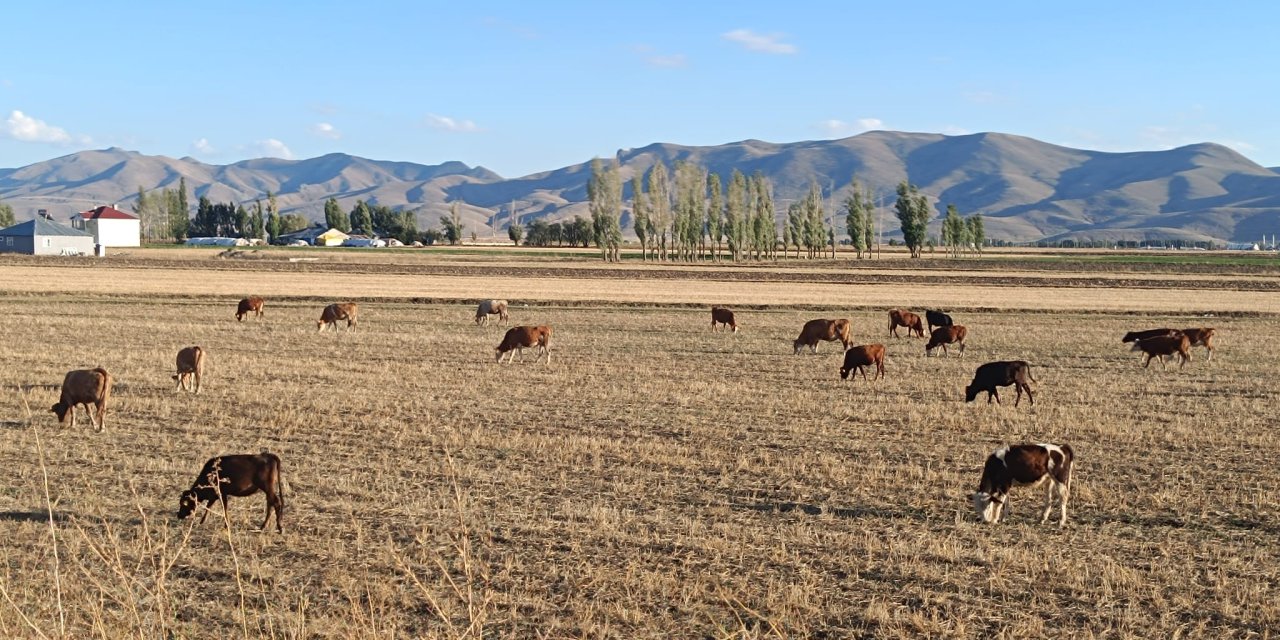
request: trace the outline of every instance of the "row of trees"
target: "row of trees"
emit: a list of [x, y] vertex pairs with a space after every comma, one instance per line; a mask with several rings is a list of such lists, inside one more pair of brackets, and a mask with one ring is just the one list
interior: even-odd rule
[[414, 211], [402, 209], [398, 210], [385, 205], [370, 204], [362, 200], [358, 200], [350, 212], [344, 212], [335, 198], [330, 197], [325, 203], [324, 208], [325, 223], [329, 227], [348, 233], [395, 238], [407, 244], [419, 239], [416, 215]]
[[544, 220], [533, 220], [527, 229], [520, 225], [512, 225], [508, 231], [509, 237], [518, 245], [523, 239], [524, 245], [544, 247], [555, 245], [577, 247], [575, 246], [588, 247], [595, 239], [595, 229], [591, 221], [576, 215], [572, 221], [549, 223]]
[[182, 177], [177, 189], [165, 189], [148, 193], [140, 186], [138, 190], [138, 198], [133, 211], [139, 216], [142, 238], [153, 241], [187, 237], [189, 222], [188, 218], [189, 210], [185, 177]]

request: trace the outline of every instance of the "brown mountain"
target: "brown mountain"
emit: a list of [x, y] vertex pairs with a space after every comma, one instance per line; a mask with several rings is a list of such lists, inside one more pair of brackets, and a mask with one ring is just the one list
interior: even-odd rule
[[[1021, 241], [1044, 239], [1190, 239], [1249, 240], [1280, 230], [1280, 175], [1223, 146], [1207, 143], [1161, 151], [1112, 153], [1072, 149], [1009, 134], [985, 133], [961, 136], [877, 131], [839, 140], [777, 144], [752, 140], [707, 147], [655, 144], [616, 153], [624, 179], [659, 162], [692, 161], [726, 178], [735, 169], [747, 174], [759, 171], [772, 179], [780, 213], [814, 181], [835, 195], [828, 203], [834, 209], [845, 196], [853, 175], [883, 196], [886, 229], [897, 228], [891, 209], [896, 184], [909, 179], [934, 201], [939, 214], [952, 203], [964, 214], [982, 212], [989, 237]], [[419, 210], [420, 225], [434, 225], [453, 200], [462, 200], [469, 229], [506, 228], [512, 202], [523, 223], [538, 217], [554, 220], [587, 214], [585, 184], [590, 174], [589, 162], [513, 179], [455, 162], [432, 166], [370, 160], [338, 153], [299, 161], [256, 159], [223, 166], [110, 149], [82, 152], [13, 170], [0, 170], [0, 198], [13, 205], [21, 220], [34, 214], [35, 208], [49, 208], [57, 215], [117, 201], [127, 207], [139, 188], [173, 187], [183, 175], [196, 194], [218, 201], [252, 201], [270, 190], [278, 194], [282, 210], [320, 218], [324, 199], [333, 196], [348, 210], [357, 199]]]

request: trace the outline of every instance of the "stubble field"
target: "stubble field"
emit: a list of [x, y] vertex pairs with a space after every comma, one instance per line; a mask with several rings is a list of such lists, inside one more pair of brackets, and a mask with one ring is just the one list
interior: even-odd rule
[[[186, 268], [83, 268], [56, 261], [0, 264], [0, 289], [8, 314], [0, 356], [1, 484], [0, 635], [7, 637], [790, 637], [1269, 637], [1280, 624], [1280, 539], [1273, 347], [1280, 338], [1271, 292], [1220, 289], [1170, 296], [1148, 288], [1009, 288], [997, 282], [817, 284], [786, 266], [775, 281], [720, 281], [713, 273], [650, 278], [645, 289], [628, 269], [586, 283], [548, 273], [467, 274], [464, 285], [439, 275], [212, 269], [196, 259]], [[1003, 443], [1069, 442], [1078, 455], [1068, 525], [1039, 525], [1042, 491], [1015, 490], [1006, 523], [980, 524], [968, 502], [986, 455]], [[209, 456], [270, 450], [284, 460], [286, 533], [259, 533], [263, 496], [232, 500], [227, 521], [217, 507], [204, 525], [174, 519], [179, 497]], [[791, 343], [805, 319], [849, 316], [856, 342], [888, 346], [887, 379], [869, 384], [839, 380], [839, 346], [824, 342], [817, 355], [791, 356]], [[105, 432], [59, 426], [48, 411], [65, 370], [102, 364], [117, 378]], [[501, 329], [473, 326], [473, 306], [446, 298], [512, 297], [512, 324], [552, 324], [553, 363], [494, 364]], [[1128, 329], [1215, 325], [1221, 342], [1211, 363], [1199, 348], [1185, 370], [1145, 369], [1118, 339]], [[886, 338], [884, 308], [940, 304], [961, 308], [953, 314], [971, 335], [965, 356], [925, 358], [922, 340]], [[963, 390], [978, 363], [1026, 358], [1038, 383], [1035, 407], [963, 402]], [[210, 352], [204, 391], [197, 397], [172, 391], [175, 351], [194, 343]], [[361, 325], [351, 332], [315, 333], [321, 302], [360, 299]], [[740, 334], [712, 333], [705, 307], [667, 306], [701, 297], [740, 305]], [[264, 319], [234, 322], [235, 300], [250, 293], [270, 293]], [[1254, 278], [1224, 269], [1224, 283]]]

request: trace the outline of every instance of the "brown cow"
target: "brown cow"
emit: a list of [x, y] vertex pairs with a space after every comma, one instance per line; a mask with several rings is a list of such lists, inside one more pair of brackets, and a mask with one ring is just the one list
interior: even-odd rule
[[337, 323], [341, 320], [346, 320], [348, 329], [353, 328], [357, 323], [358, 307], [357, 303], [334, 303], [325, 307], [320, 318], [317, 322], [318, 330], [322, 331], [327, 327], [331, 325], [337, 331]]
[[1165, 357], [1177, 354], [1180, 358], [1180, 369], [1184, 367], [1186, 363], [1191, 360], [1190, 349], [1191, 341], [1186, 335], [1179, 332], [1176, 336], [1159, 336], [1136, 341], [1132, 349], [1134, 351], [1142, 351], [1145, 355], [1144, 368], [1148, 367], [1151, 359], [1156, 356], [1161, 363], [1163, 368], [1167, 368], [1165, 362]]
[[912, 333], [915, 333], [917, 337], [923, 337], [924, 333], [924, 326], [920, 316], [911, 312], [896, 309], [888, 311], [889, 323], [888, 327], [890, 335], [894, 337], [899, 337], [896, 330], [900, 326], [908, 328], [908, 337], [912, 337]]
[[963, 354], [965, 347], [964, 341], [967, 335], [967, 329], [962, 325], [954, 325], [940, 327], [934, 330], [925, 348], [927, 356], [932, 355], [933, 350], [940, 346], [944, 349], [944, 354], [948, 354], [947, 345], [957, 343], [959, 344], [959, 352]]
[[248, 497], [262, 490], [266, 497], [266, 516], [260, 528], [265, 531], [273, 510], [276, 516], [277, 531], [282, 533], [282, 513], [284, 506], [284, 497], [280, 459], [272, 453], [264, 452], [260, 454], [241, 454], [220, 456], [208, 459], [191, 488], [182, 494], [178, 514], [179, 519], [186, 519], [202, 502], [207, 506], [200, 519], [202, 525], [213, 502], [220, 499], [225, 514], [229, 497]]
[[535, 363], [545, 352], [546, 356], [546, 363], [550, 365], [550, 354], [549, 343], [552, 333], [551, 326], [516, 326], [507, 331], [500, 345], [496, 346], [496, 362], [501, 363], [504, 355], [511, 351], [509, 362], [514, 362], [517, 350], [522, 360], [524, 348], [538, 347], [538, 354], [535, 358]]
[[206, 353], [199, 345], [181, 349], [177, 354], [176, 363], [177, 373], [172, 377], [177, 383], [175, 390], [194, 390], [195, 394], [199, 393]]
[[840, 370], [841, 379], [848, 379], [851, 373], [861, 372], [865, 382], [867, 378], [864, 367], [875, 365], [876, 373], [872, 380], [882, 379], [885, 374], [884, 363], [885, 347], [881, 344], [854, 346], [845, 352], [843, 365]]
[[1214, 349], [1212, 342], [1216, 330], [1212, 328], [1190, 328], [1182, 330], [1183, 335], [1187, 336], [1191, 346], [1204, 346], [1208, 353], [1207, 361], [1211, 361]]
[[735, 333], [739, 330], [736, 324], [734, 312], [729, 308], [717, 306], [711, 307], [711, 326], [714, 331], [721, 325], [731, 329]]
[[846, 319], [817, 319], [808, 321], [803, 327], [800, 336], [793, 342], [794, 354], [798, 355], [804, 346], [809, 346], [811, 353], [816, 353], [818, 341], [832, 341], [839, 340], [847, 351], [850, 344], [850, 321]]
[[261, 317], [263, 314], [264, 299], [257, 296], [251, 296], [240, 300], [235, 316], [238, 321], [243, 321], [243, 318], [253, 313], [255, 317]]
[[[52, 406], [51, 411], [58, 417], [59, 423], [65, 424], [68, 412], [71, 418], [71, 427], [75, 428], [75, 406], [83, 404], [96, 431], [102, 431], [105, 426], [105, 408], [110, 396], [113, 379], [105, 369], [99, 367], [91, 370], [74, 370], [67, 373], [64, 378], [59, 402]], [[90, 403], [94, 408], [90, 409]]]

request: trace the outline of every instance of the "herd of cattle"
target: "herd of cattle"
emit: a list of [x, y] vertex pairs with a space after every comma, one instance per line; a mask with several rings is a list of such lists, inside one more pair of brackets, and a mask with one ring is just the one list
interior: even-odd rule
[[[1064, 524], [1074, 455], [1068, 444], [1015, 444], [996, 450], [987, 458], [973, 502], [975, 510], [984, 522], [998, 523], [1011, 487], [1050, 483], [1042, 523], [1049, 518], [1055, 493], [1059, 498], [1061, 513], [1058, 525]], [[178, 518], [186, 518], [204, 503], [203, 522], [213, 501], [220, 501], [225, 514], [227, 498], [250, 496], [262, 490], [267, 500], [263, 531], [275, 512], [277, 532], [284, 531], [281, 521], [284, 505], [280, 459], [272, 453], [221, 455], [207, 460], [190, 489], [181, 495]], [[845, 353], [839, 373], [843, 380], [859, 372], [867, 382], [866, 368], [875, 367], [874, 381], [885, 377], [884, 344], [851, 345], [851, 322], [847, 319], [817, 319], [806, 322], [793, 343], [794, 354], [800, 354], [806, 346], [814, 354], [820, 341], [841, 342]], [[97, 432], [102, 430], [114, 380], [107, 370], [99, 368], [68, 371], [64, 378], [59, 401], [50, 409], [64, 425], [69, 415], [72, 429], [75, 425], [75, 406], [83, 406]], [[1214, 328], [1169, 329], [1165, 328], [1126, 333], [1122, 340], [1145, 355], [1144, 368], [1156, 357], [1164, 367], [1166, 357], [1180, 356], [1180, 368], [1191, 360], [1190, 348], [1203, 345], [1212, 360]], [[895, 309], [888, 312], [888, 334], [896, 339], [899, 327], [907, 329], [907, 337], [924, 337], [926, 323], [930, 337], [925, 347], [927, 356], [940, 346], [946, 354], [948, 345], [956, 345], [962, 355], [968, 330], [941, 311], [927, 310], [924, 319], [912, 312]], [[1024, 391], [1033, 405], [1030, 364], [1022, 360], [989, 362], [978, 367], [971, 383], [965, 389], [965, 402], [972, 402], [982, 392], [999, 403], [998, 387], [1015, 386], [1017, 407]], [[537, 348], [535, 362], [544, 355], [550, 364], [550, 326], [516, 326], [508, 329], [495, 351], [498, 364], [507, 354], [509, 363], [526, 348]], [[176, 357], [175, 389], [199, 393], [206, 355], [202, 346], [181, 348]], [[316, 327], [321, 331], [345, 319], [348, 330], [357, 327], [358, 303], [336, 303], [324, 307]], [[510, 318], [506, 300], [483, 300], [476, 309], [475, 324], [487, 325], [493, 315], [504, 323]], [[712, 329], [740, 330], [733, 309], [721, 306], [711, 307]], [[253, 296], [240, 300], [234, 318], [263, 317], [264, 298]]]

